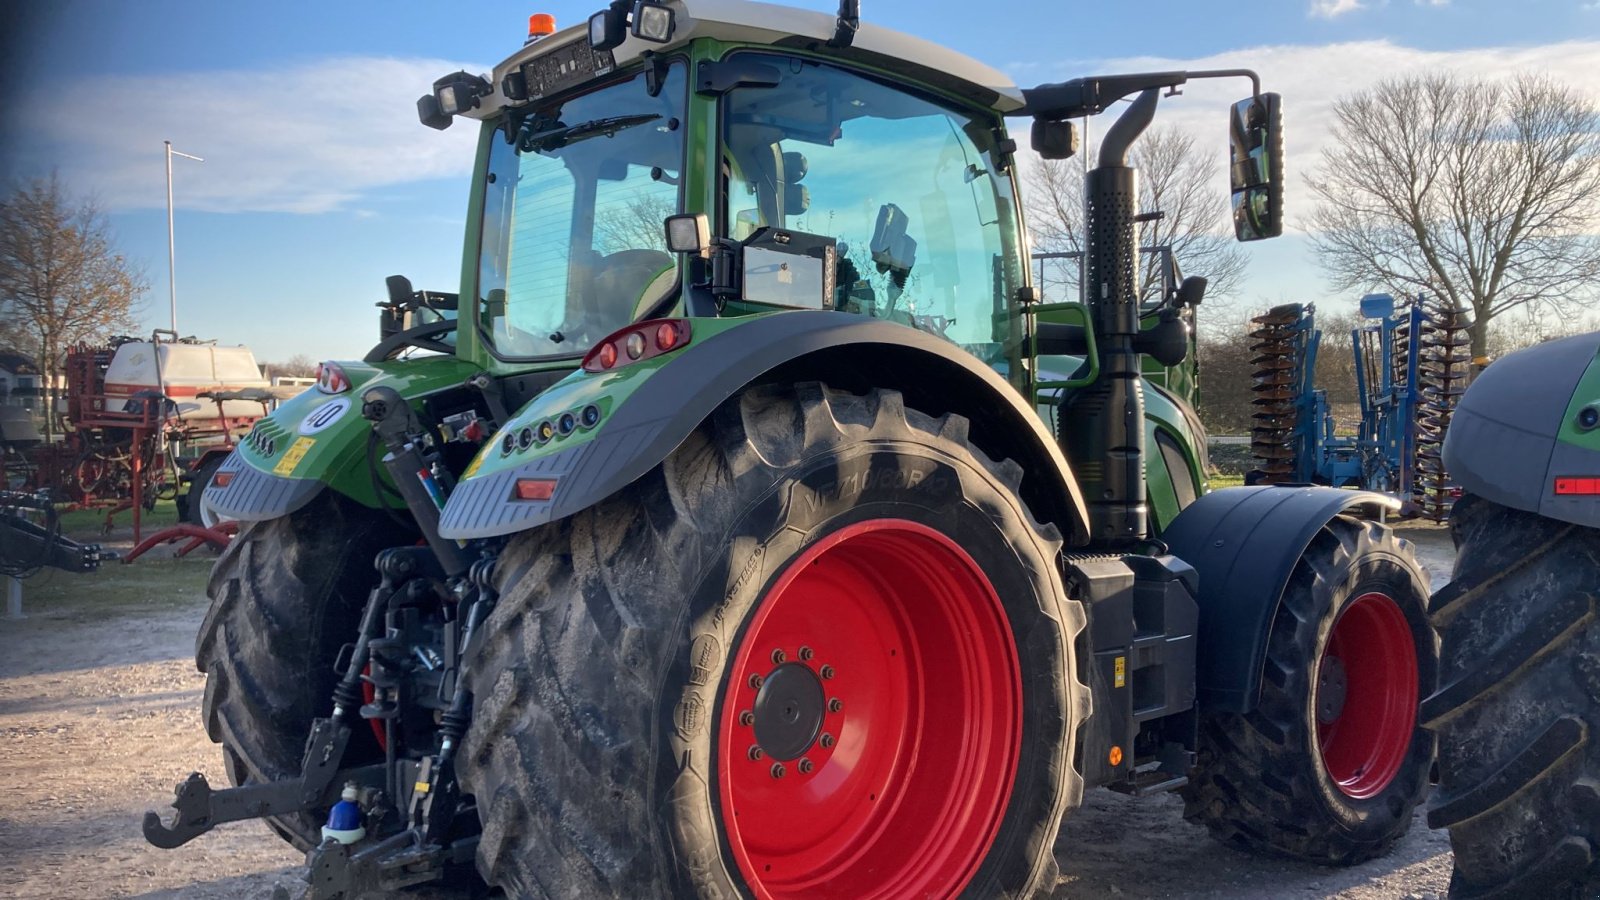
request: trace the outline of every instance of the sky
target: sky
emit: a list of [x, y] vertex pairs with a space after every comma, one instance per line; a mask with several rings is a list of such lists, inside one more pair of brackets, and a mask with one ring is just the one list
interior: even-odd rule
[[[120, 249], [143, 265], [150, 285], [141, 313], [147, 328], [168, 327], [169, 301], [163, 140], [205, 162], [174, 158], [177, 307], [180, 333], [250, 345], [262, 361], [361, 357], [377, 339], [377, 309], [386, 275], [405, 274], [419, 287], [457, 290], [474, 132], [463, 123], [439, 133], [417, 123], [414, 102], [437, 77], [460, 68], [480, 73], [521, 47], [529, 13], [551, 12], [563, 28], [600, 9], [600, 2], [379, 3], [350, 0], [240, 4], [177, 0], [55, 0], [13, 5], [0, 14], [0, 93], [7, 101], [0, 133], [0, 181], [58, 173], [71, 191], [95, 197], [106, 211]], [[949, 46], [994, 66], [1025, 87], [1085, 75], [1154, 69], [1254, 67], [1285, 100], [1289, 235], [1246, 247], [1251, 261], [1237, 303], [1249, 308], [1291, 300], [1354, 304], [1329, 291], [1300, 224], [1313, 203], [1303, 180], [1337, 136], [1329, 126], [1333, 101], [1386, 77], [1444, 69], [1482, 78], [1541, 71], [1600, 97], [1600, 0], [1151, 0], [1103, 3], [992, 0], [967, 6], [943, 0], [865, 0], [863, 18]], [[1242, 82], [1195, 84], [1163, 105], [1158, 119], [1194, 132], [1200, 146], [1225, 153], [1225, 105], [1247, 93]], [[833, 13], [829, 0], [804, 0], [793, 4]]]

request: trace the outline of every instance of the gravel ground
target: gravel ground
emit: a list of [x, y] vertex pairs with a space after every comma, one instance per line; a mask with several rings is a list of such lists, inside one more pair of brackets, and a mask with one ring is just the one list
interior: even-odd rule
[[[26, 588], [29, 619], [0, 622], [0, 781], [0, 898], [266, 898], [275, 884], [296, 887], [300, 856], [257, 821], [225, 825], [176, 851], [160, 851], [145, 844], [138, 827], [145, 809], [165, 809], [173, 783], [195, 769], [223, 782], [219, 751], [206, 737], [198, 713], [204, 679], [192, 666], [193, 639], [205, 610], [205, 561], [150, 561], [89, 576], [53, 575]], [[1428, 831], [1420, 815], [1410, 835], [1389, 857], [1341, 871], [1260, 859], [1220, 846], [1181, 818], [1181, 802], [1173, 795], [1140, 800], [1094, 789], [1068, 820], [1056, 848], [1064, 873], [1056, 898], [1344, 898], [1348, 900], [1418, 900], [1443, 894], [1452, 864], [1446, 835]], [[1416, 543], [1438, 586], [1447, 578], [1452, 556], [1443, 528], [1407, 526], [1403, 532]]]

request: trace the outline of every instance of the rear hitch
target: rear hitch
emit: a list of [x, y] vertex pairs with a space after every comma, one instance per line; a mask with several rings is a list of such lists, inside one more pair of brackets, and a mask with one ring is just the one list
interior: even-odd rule
[[150, 844], [163, 849], [174, 849], [220, 824], [247, 819], [291, 814], [331, 804], [343, 783], [338, 767], [350, 735], [349, 726], [318, 718], [313, 726], [299, 778], [214, 791], [201, 773], [192, 773], [176, 787], [173, 808], [177, 811], [170, 826], [164, 824], [158, 812], [146, 812], [142, 826], [143, 834]]

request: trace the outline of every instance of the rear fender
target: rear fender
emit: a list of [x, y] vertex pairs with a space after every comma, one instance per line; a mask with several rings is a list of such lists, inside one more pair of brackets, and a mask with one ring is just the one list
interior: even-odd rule
[[1451, 417], [1443, 449], [1444, 464], [1451, 479], [1463, 489], [1501, 505], [1589, 527], [1600, 527], [1600, 495], [1560, 489], [1567, 480], [1591, 483], [1600, 478], [1600, 426], [1585, 426], [1579, 416], [1586, 407], [1600, 408], [1600, 331], [1553, 341], [1524, 349], [1498, 360], [1476, 376]]
[[360, 414], [360, 394], [366, 387], [391, 386], [409, 400], [418, 401], [430, 394], [458, 386], [480, 369], [453, 357], [439, 356], [372, 364], [339, 362], [352, 388], [333, 396], [313, 387], [286, 401], [256, 425], [225, 460], [205, 492], [205, 500], [219, 515], [247, 522], [276, 518], [298, 510], [328, 486], [369, 507], [379, 505], [365, 458], [370, 425]]
[[1320, 529], [1335, 516], [1354, 510], [1370, 517], [1383, 510], [1397, 511], [1400, 502], [1382, 494], [1319, 487], [1279, 485], [1229, 488], [1207, 494], [1182, 511], [1161, 536], [1173, 554], [1195, 568], [1199, 575], [1199, 638], [1196, 679], [1198, 704], [1208, 712], [1249, 712], [1258, 700], [1268, 637], [1287, 582], [1298, 561]]
[[[693, 341], [682, 350], [602, 373], [575, 372], [524, 407], [479, 455], [449, 498], [441, 518], [441, 535], [458, 540], [506, 535], [570, 516], [618, 491], [667, 458], [718, 406], [747, 386], [762, 382], [820, 380], [840, 389], [863, 390], [873, 387], [899, 390], [911, 406], [932, 415], [955, 412], [971, 420], [970, 439], [994, 459], [1013, 459], [1024, 467], [1023, 497], [1039, 520], [1056, 523], [1071, 544], [1087, 541], [1084, 503], [1061, 451], [1018, 391], [980, 361], [946, 341], [902, 325], [842, 312], [786, 312], [728, 319], [693, 319]], [[591, 405], [600, 408], [598, 425], [543, 442], [534, 439], [541, 425]], [[549, 500], [515, 500], [511, 494], [522, 477], [556, 481]]]

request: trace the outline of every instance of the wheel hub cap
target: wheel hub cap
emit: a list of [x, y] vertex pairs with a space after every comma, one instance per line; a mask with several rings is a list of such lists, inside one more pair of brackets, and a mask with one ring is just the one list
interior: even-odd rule
[[755, 701], [753, 730], [757, 744], [766, 755], [781, 761], [793, 760], [803, 755], [811, 746], [821, 731], [826, 702], [821, 679], [806, 665], [799, 663], [783, 663], [765, 677]]

